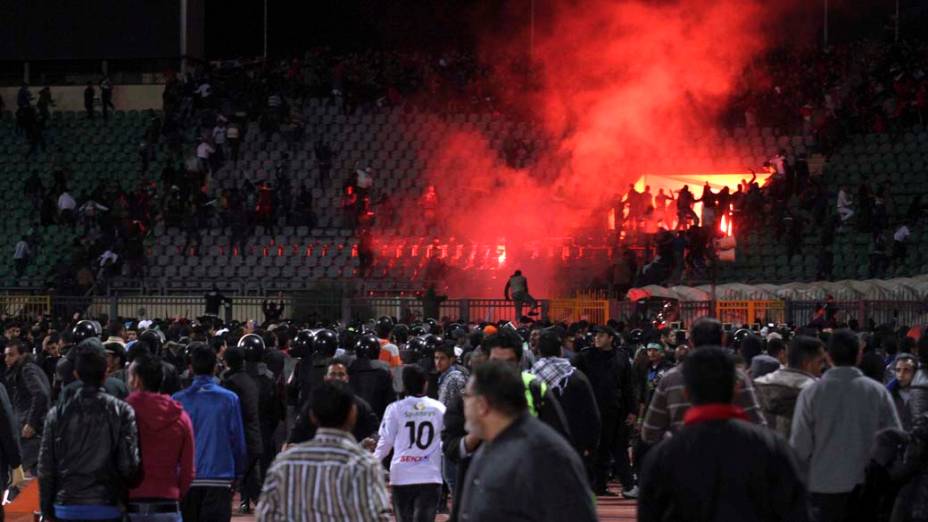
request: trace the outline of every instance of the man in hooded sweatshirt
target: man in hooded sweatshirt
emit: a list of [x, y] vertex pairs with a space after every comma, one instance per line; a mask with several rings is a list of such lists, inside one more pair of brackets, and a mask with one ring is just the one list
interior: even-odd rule
[[187, 492], [194, 478], [194, 439], [192, 423], [180, 404], [167, 395], [158, 394], [163, 377], [162, 364], [158, 356], [146, 355], [136, 358], [129, 368], [129, 385], [133, 392], [126, 399], [136, 412], [141, 453], [142, 482], [129, 492], [128, 514], [131, 522], [178, 522], [182, 521], [179, 502]]

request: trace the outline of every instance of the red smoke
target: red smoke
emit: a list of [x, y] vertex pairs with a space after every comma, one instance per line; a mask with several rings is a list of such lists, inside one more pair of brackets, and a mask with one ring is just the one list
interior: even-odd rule
[[[537, 24], [533, 65], [536, 72], [535, 89], [522, 89], [510, 78], [513, 62], [527, 67], [527, 35], [522, 33], [484, 38], [481, 61], [492, 64], [499, 97], [535, 122], [533, 134], [547, 144], [528, 169], [508, 168], [496, 145], [473, 125], [439, 123], [446, 136], [422, 155], [428, 183], [436, 185], [442, 201], [442, 236], [483, 243], [507, 242], [511, 246], [496, 284], [500, 288], [511, 271], [521, 267], [531, 281], [536, 297], [550, 297], [567, 275], [562, 266], [531, 260], [517, 249], [534, 239], [573, 237], [593, 231], [605, 235], [604, 203], [622, 193], [644, 172], [658, 172], [664, 166], [677, 171], [711, 171], [712, 165], [700, 165], [679, 151], [714, 128], [716, 118], [735, 89], [744, 67], [764, 50], [773, 14], [762, 0], [600, 1], [544, 3], [550, 11]], [[475, 295], [477, 286], [459, 281], [448, 289], [454, 295]]]

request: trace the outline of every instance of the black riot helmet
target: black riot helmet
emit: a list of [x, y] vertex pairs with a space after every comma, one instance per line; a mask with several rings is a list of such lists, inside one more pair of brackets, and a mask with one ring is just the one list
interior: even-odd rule
[[146, 344], [153, 355], [161, 355], [163, 345], [165, 341], [164, 335], [160, 330], [152, 329], [147, 329], [139, 335], [138, 340]]
[[732, 339], [733, 343], [736, 347], [741, 345], [745, 338], [746, 338], [753, 333], [749, 330], [744, 328], [741, 328], [734, 332]]
[[379, 338], [375, 335], [370, 333], [366, 333], [359, 336], [355, 343], [354, 348], [357, 357], [372, 360], [377, 360], [379, 357], [381, 348]]
[[95, 337], [100, 338], [102, 334], [102, 329], [97, 322], [89, 320], [81, 320], [73, 327], [72, 334], [75, 344], [79, 344], [86, 339]]
[[266, 348], [264, 340], [261, 336], [254, 334], [249, 334], [242, 337], [237, 344], [237, 347], [242, 348], [247, 362], [259, 362], [263, 356]]
[[442, 327], [440, 323], [434, 319], [428, 317], [425, 321], [425, 326], [428, 331], [427, 333], [438, 336], [442, 335]]
[[424, 349], [420, 351], [421, 358], [432, 358], [435, 352], [443, 343], [443, 338], [439, 336], [435, 335], [428, 335], [424, 337], [425, 345]]
[[382, 339], [388, 338], [394, 326], [394, 322], [392, 318], [387, 316], [381, 316], [377, 321], [375, 327], [375, 332], [378, 337]]
[[408, 326], [402, 324], [398, 324], [393, 327], [392, 332], [392, 341], [398, 345], [405, 345], [408, 341], [410, 335]]
[[290, 343], [290, 355], [298, 358], [309, 357], [314, 353], [314, 334], [309, 330], [300, 330]]
[[313, 353], [319, 353], [326, 357], [333, 357], [337, 351], [339, 338], [337, 334], [332, 330], [324, 329], [316, 332], [313, 341]]
[[644, 338], [644, 334], [643, 330], [636, 328], [629, 332], [629, 344], [638, 345], [642, 344]]
[[415, 336], [421, 336], [425, 335], [429, 333], [426, 327], [421, 324], [417, 324], [412, 326], [410, 330], [410, 335]]
[[426, 347], [426, 341], [424, 337], [420, 336], [410, 337], [407, 343], [406, 348], [408, 350], [416, 353], [417, 355], [425, 351]]

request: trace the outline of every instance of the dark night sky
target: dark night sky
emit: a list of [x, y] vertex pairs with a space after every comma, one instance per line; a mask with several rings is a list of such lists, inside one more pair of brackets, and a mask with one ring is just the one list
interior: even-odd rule
[[[272, 55], [284, 55], [321, 45], [347, 50], [358, 48], [440, 49], [444, 47], [467, 47], [473, 44], [473, 35], [485, 27], [506, 23], [502, 13], [503, 0], [331, 0], [308, 2], [284, 2], [269, 0], [269, 48]], [[230, 8], [230, 3], [219, 0], [206, 0], [206, 53], [209, 58], [260, 54], [262, 50], [264, 1], [253, 1]]]

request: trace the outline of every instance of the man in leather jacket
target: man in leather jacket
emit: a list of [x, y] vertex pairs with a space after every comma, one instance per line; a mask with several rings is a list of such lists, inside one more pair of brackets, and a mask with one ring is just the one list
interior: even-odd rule
[[46, 520], [56, 521], [73, 520], [121, 520], [124, 505], [128, 491], [136, 481], [140, 463], [137, 428], [134, 411], [128, 404], [105, 393], [102, 388], [106, 369], [106, 356], [99, 342], [84, 342], [76, 348], [75, 369], [83, 385], [79, 391], [52, 409], [45, 422], [38, 468], [41, 511]]
[[37, 462], [43, 423], [49, 408], [51, 389], [44, 371], [36, 364], [25, 342], [19, 339], [14, 339], [5, 347], [6, 378], [17, 427], [19, 431], [23, 465], [26, 471], [33, 474]]

